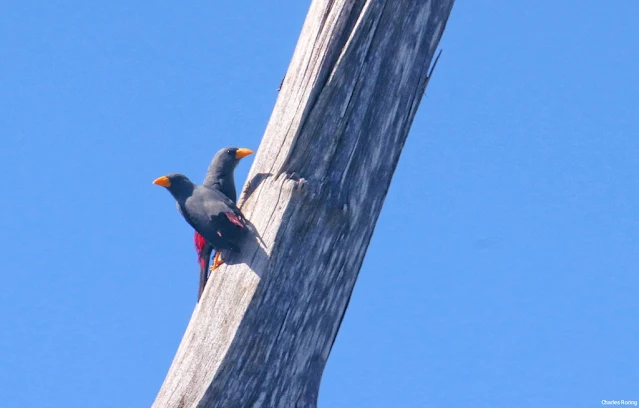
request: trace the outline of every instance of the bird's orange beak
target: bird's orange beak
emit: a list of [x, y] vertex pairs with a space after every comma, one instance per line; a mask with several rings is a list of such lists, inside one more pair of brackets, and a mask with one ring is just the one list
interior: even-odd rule
[[168, 177], [164, 176], [158, 178], [153, 181], [153, 184], [161, 186], [167, 188], [171, 186], [171, 183]]
[[253, 153], [253, 151], [249, 149], [245, 148], [238, 148], [235, 156], [237, 160], [241, 159]]

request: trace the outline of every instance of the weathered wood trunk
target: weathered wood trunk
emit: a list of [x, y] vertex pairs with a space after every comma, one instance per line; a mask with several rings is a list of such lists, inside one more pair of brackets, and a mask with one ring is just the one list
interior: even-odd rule
[[158, 408], [195, 407], [316, 407], [321, 376], [344, 314], [406, 137], [427, 83], [427, 71], [455, 0], [315, 0], [312, 4], [275, 107], [239, 203], [245, 215], [253, 224], [260, 237], [248, 239], [241, 252], [212, 274], [153, 406]]

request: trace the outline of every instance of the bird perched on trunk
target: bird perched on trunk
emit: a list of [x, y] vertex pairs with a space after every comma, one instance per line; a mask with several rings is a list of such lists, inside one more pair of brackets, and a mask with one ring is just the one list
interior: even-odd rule
[[[156, 179], [152, 183], [167, 188], [175, 199], [178, 210], [189, 224], [200, 234], [204, 241], [219, 253], [223, 250], [229, 250], [233, 252], [240, 252], [239, 246], [240, 242], [247, 232], [248, 227], [243, 216], [232, 200], [218, 190], [196, 185], [185, 176], [181, 174], [170, 174]], [[202, 270], [201, 272], [199, 294], [200, 296], [206, 280], [202, 278]]]
[[[240, 160], [245, 157], [253, 153], [251, 149], [230, 147], [219, 150], [213, 158], [209, 166], [202, 186], [208, 188], [220, 191], [232, 201], [236, 203], [236, 189], [234, 179], [234, 171]], [[200, 288], [199, 295], [201, 295], [208, 276], [208, 267], [213, 247], [196, 231], [194, 234], [194, 242], [198, 256], [198, 260], [200, 267]], [[215, 269], [223, 263], [219, 251], [215, 257], [211, 271]]]

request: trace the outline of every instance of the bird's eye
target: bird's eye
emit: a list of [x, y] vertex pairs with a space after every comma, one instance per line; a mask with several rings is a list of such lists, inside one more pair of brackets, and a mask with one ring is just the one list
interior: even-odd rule
[[227, 154], [232, 154], [232, 151], [231, 150], [227, 150]]

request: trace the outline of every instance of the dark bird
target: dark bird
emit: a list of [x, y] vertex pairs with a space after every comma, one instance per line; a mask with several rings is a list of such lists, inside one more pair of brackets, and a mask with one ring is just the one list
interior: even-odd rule
[[[209, 166], [202, 186], [220, 191], [231, 200], [236, 203], [236, 188], [234, 180], [234, 171], [241, 159], [253, 153], [251, 149], [243, 148], [226, 147], [218, 151], [213, 158]], [[200, 267], [200, 280], [198, 294], [199, 299], [207, 281], [209, 272], [209, 264], [211, 255], [213, 248], [196, 230], [194, 233], [194, 242], [198, 258], [198, 262]], [[223, 263], [220, 253], [217, 251], [211, 271], [215, 269]]]
[[[219, 253], [223, 250], [228, 250], [232, 252], [240, 252], [239, 243], [248, 230], [244, 217], [233, 201], [217, 189], [196, 185], [185, 176], [181, 174], [172, 174], [155, 179], [152, 183], [166, 188], [176, 200], [177, 208], [184, 218], [205, 241], [205, 246], [209, 245]], [[201, 272], [199, 294], [200, 296], [203, 289], [202, 283], [206, 282]], [[219, 257], [219, 264], [223, 262]]]
[[231, 201], [236, 202], [236, 188], [234, 178], [234, 171], [241, 159], [253, 153], [252, 150], [245, 148], [224, 148], [217, 152], [213, 158], [209, 166], [202, 186], [212, 189], [217, 189], [229, 198]]

